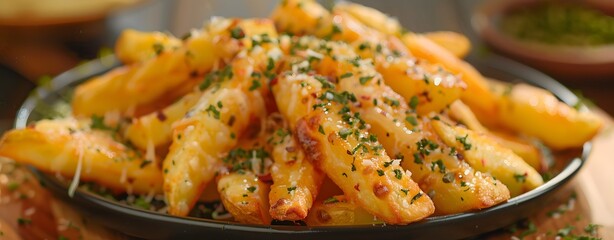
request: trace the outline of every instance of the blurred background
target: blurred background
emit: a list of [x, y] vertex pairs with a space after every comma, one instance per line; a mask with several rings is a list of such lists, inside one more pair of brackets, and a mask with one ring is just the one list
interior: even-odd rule
[[[0, 0], [0, 132], [11, 127], [15, 113], [32, 88], [49, 81], [52, 77], [85, 61], [112, 53], [114, 42], [122, 29], [131, 28], [144, 31], [167, 31], [177, 36], [181, 36], [192, 28], [199, 27], [212, 16], [241, 17], [267, 17], [277, 0], [271, 0], [180, 0], [176, 1], [156, 0]], [[439, 31], [446, 30], [460, 32], [468, 36], [472, 43], [471, 57], [479, 57], [497, 52], [508, 55], [542, 70], [589, 99], [610, 114], [614, 113], [614, 101], [611, 96], [614, 92], [614, 85], [611, 80], [614, 60], [606, 59], [614, 57], [609, 48], [576, 51], [572, 48], [548, 50], [542, 55], [540, 47], [524, 49], [515, 46], [515, 42], [498, 34], [497, 28], [506, 12], [531, 5], [538, 1], [528, 0], [502, 1], [463, 0], [395, 1], [353, 0], [359, 3], [376, 8], [398, 19], [407, 29], [417, 32]], [[610, 0], [575, 0], [610, 15], [613, 4]], [[552, 15], [569, 22], [569, 15], [559, 16], [558, 10], [544, 9], [543, 13]], [[614, 26], [606, 21], [602, 27], [614, 31]], [[582, 11], [579, 18], [586, 18], [590, 21], [602, 21], [590, 19]], [[332, 4], [332, 0], [323, 0], [323, 5]], [[570, 29], [574, 27], [567, 23], [563, 28]], [[543, 60], [544, 55], [554, 59], [547, 60]], [[525, 56], [531, 52], [534, 56]]]

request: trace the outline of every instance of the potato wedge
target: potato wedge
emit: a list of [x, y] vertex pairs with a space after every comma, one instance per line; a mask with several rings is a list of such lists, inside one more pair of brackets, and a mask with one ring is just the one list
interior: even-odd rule
[[290, 129], [279, 128], [273, 134], [269, 141], [273, 146], [272, 157], [274, 162], [271, 168], [271, 175], [273, 182], [269, 196], [270, 210], [270, 214], [274, 219], [295, 221], [304, 219], [313, 205], [325, 176], [323, 172], [313, 166], [307, 159], [303, 150], [296, 140]]
[[343, 12], [348, 14], [352, 16], [359, 21], [369, 27], [375, 29], [380, 32], [389, 35], [400, 35], [403, 29], [397, 19], [390, 17], [376, 9], [362, 5], [354, 3], [348, 2], [341, 2], [336, 4], [333, 9], [333, 12]]
[[424, 33], [424, 36], [429, 39], [433, 42], [447, 50], [455, 56], [460, 59], [464, 58], [468, 54], [471, 49], [471, 44], [468, 38], [464, 35], [456, 32], [446, 31], [438, 31], [436, 32], [430, 32]]
[[182, 41], [168, 33], [156, 32], [143, 32], [132, 29], [127, 29], [122, 31], [115, 44], [115, 55], [121, 62], [127, 65], [134, 63], [141, 62], [154, 57], [158, 54], [180, 48], [182, 45]]
[[200, 98], [202, 92], [194, 92], [186, 95], [176, 102], [160, 111], [154, 112], [138, 118], [133, 119], [131, 124], [126, 129], [124, 133], [125, 138], [138, 147], [145, 150], [149, 148], [162, 146], [170, 143], [172, 139], [172, 124], [184, 117], [184, 116], [196, 103]]
[[501, 145], [510, 149], [519, 156], [532, 167], [538, 171], [545, 170], [546, 166], [541, 151], [529, 142], [516, 136], [507, 133], [499, 132], [493, 132], [484, 127], [473, 113], [469, 107], [465, 105], [462, 101], [458, 100], [451, 105], [449, 111], [450, 116], [470, 129], [478, 133], [483, 133], [485, 137], [490, 138]]
[[442, 67], [453, 74], [461, 76], [463, 82], [465, 82], [467, 87], [460, 98], [474, 110], [486, 114], [495, 112], [496, 108], [496, 98], [490, 90], [486, 79], [472, 66], [466, 62], [460, 59], [450, 52], [432, 41], [423, 35], [412, 33], [407, 33], [400, 38], [413, 55], [420, 59], [424, 59], [435, 64], [441, 64]]
[[155, 159], [147, 160], [143, 159], [139, 153], [114, 140], [109, 132], [90, 128], [92, 122], [88, 120], [77, 120], [72, 118], [52, 120], [43, 120], [28, 128], [12, 130], [6, 133], [0, 141], [0, 156], [10, 158], [20, 163], [31, 165], [42, 171], [50, 173], [57, 173], [67, 177], [72, 177], [79, 173], [81, 181], [91, 181], [118, 192], [138, 193], [142, 194], [157, 193], [162, 192], [162, 172], [155, 163]]
[[433, 121], [432, 126], [435, 131], [447, 145], [456, 147], [457, 150], [464, 155], [464, 159], [474, 168], [483, 172], [489, 173], [506, 185], [510, 192], [511, 196], [516, 196], [533, 189], [543, 184], [543, 179], [539, 173], [515, 154], [511, 150], [500, 145], [491, 139], [473, 131], [457, 126], [451, 126], [441, 121]]
[[325, 24], [329, 21], [330, 15], [327, 10], [315, 1], [311, 0], [287, 0], [280, 2], [273, 11], [270, 18], [274, 21], [277, 28], [284, 32], [290, 32], [299, 35], [308, 34], [321, 27], [321, 24]]
[[[141, 63], [137, 63], [114, 70], [101, 76], [96, 77], [85, 83], [78, 86], [75, 92], [72, 104], [74, 115], [81, 116], [103, 115], [108, 112], [117, 112], [124, 115], [131, 113], [134, 108], [151, 103], [165, 94], [169, 90], [188, 82], [192, 77], [202, 75], [211, 70], [222, 60], [227, 60], [237, 54], [240, 50], [245, 48], [245, 42], [252, 42], [247, 33], [259, 35], [264, 33], [274, 35], [275, 29], [270, 20], [249, 19], [245, 20], [218, 18], [205, 27], [207, 31], [194, 31], [181, 48], [168, 52], [163, 51], [153, 58]], [[232, 33], [239, 30], [242, 23], [247, 26], [260, 26], [237, 35]], [[255, 30], [262, 30], [262, 33]]]
[[499, 120], [507, 127], [512, 129], [538, 138], [543, 141], [546, 145], [555, 149], [562, 149], [579, 147], [596, 135], [603, 125], [602, 121], [599, 117], [588, 111], [581, 112], [561, 102], [549, 92], [545, 90], [525, 84], [517, 84], [512, 87], [510, 93], [503, 96], [501, 104]]
[[[287, 16], [273, 16], [276, 23], [281, 26], [282, 30], [300, 34], [292, 31], [304, 31], [320, 37], [347, 42], [355, 48], [357, 54], [348, 54], [347, 50], [341, 52], [346, 54], [346, 59], [351, 65], [358, 56], [373, 60], [378, 72], [382, 74], [385, 82], [406, 99], [417, 98], [420, 103], [417, 112], [422, 115], [431, 112], [438, 112], [460, 97], [466, 85], [454, 75], [446, 71], [439, 66], [425, 61], [417, 61], [410, 56], [407, 49], [400, 40], [393, 36], [389, 36], [368, 27], [349, 14], [342, 11], [331, 14], [325, 11], [317, 10], [318, 13], [308, 12], [311, 8], [320, 10], [321, 6], [308, 8], [295, 6], [288, 2], [283, 8], [291, 8], [295, 11], [303, 11], [303, 15], [314, 17], [318, 16], [320, 24], [317, 28], [308, 28], [296, 30], [294, 26], [287, 29], [283, 27], [286, 21], [296, 21]], [[329, 48], [320, 48], [318, 44], [311, 44], [307, 43], [310, 50], [326, 55]], [[336, 61], [331, 62], [324, 59], [321, 65], [330, 65], [329, 68], [342, 72], [347, 69], [343, 67], [335, 67]], [[310, 5], [317, 5], [317, 3], [306, 1], [307, 2], [293, 1], [300, 2], [301, 6]], [[298, 44], [299, 48], [304, 44]], [[339, 72], [338, 76], [344, 74]]]
[[436, 214], [452, 214], [490, 207], [509, 199], [510, 195], [508, 190], [504, 185], [487, 174], [483, 174], [475, 170], [456, 155], [456, 150], [445, 145], [438, 140], [430, 127], [430, 120], [417, 117], [410, 109], [405, 100], [384, 84], [377, 84], [377, 81], [360, 82], [361, 73], [368, 74], [362, 67], [362, 72], [355, 72], [355, 76], [341, 79], [338, 84], [339, 90], [349, 92], [355, 95], [360, 104], [352, 106], [352, 110], [358, 112], [371, 127], [370, 132], [377, 135], [389, 155], [399, 159], [395, 164], [393, 160], [392, 165], [400, 165], [411, 172], [411, 178], [418, 183], [422, 190], [428, 193], [434, 203]]
[[[290, 122], [296, 122], [296, 134], [304, 150], [310, 153], [309, 158], [314, 164], [327, 174], [330, 179], [342, 189], [345, 195], [349, 197], [365, 210], [390, 224], [407, 224], [421, 219], [433, 213], [434, 207], [430, 199], [419, 188], [400, 167], [384, 167], [384, 162], [390, 162], [390, 159], [374, 137], [364, 130], [364, 124], [358, 115], [353, 115], [349, 110], [342, 110], [340, 103], [345, 101], [330, 89], [323, 91], [323, 83], [311, 76], [303, 74], [296, 75], [285, 75], [279, 78], [273, 89], [280, 111]], [[293, 98], [300, 100], [295, 102], [285, 100]], [[306, 105], [312, 102], [324, 105]], [[364, 138], [371, 139], [365, 142], [359, 140]], [[331, 87], [324, 82], [324, 87]], [[331, 101], [336, 98], [339, 102]], [[285, 102], [292, 104], [288, 106]]]
[[234, 218], [236, 222], [251, 224], [271, 224], [271, 218], [269, 215], [269, 204], [268, 199], [269, 185], [259, 180], [257, 176], [252, 171], [238, 173], [237, 172], [222, 174], [217, 177], [217, 188], [222, 202], [225, 208]]
[[218, 157], [219, 153], [228, 152], [237, 142], [236, 138], [240, 137], [248, 125], [250, 120], [258, 109], [258, 106], [252, 106], [253, 97], [242, 89], [242, 82], [249, 78], [244, 72], [234, 71], [235, 80], [229, 80], [218, 89], [210, 89], [203, 94], [195, 105], [184, 118], [177, 122], [173, 127], [173, 142], [164, 163], [165, 194], [169, 205], [169, 214], [185, 216], [189, 211], [208, 182], [212, 179], [220, 163]]

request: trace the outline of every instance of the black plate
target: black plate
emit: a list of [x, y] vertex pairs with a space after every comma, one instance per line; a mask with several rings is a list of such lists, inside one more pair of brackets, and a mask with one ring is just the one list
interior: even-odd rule
[[[131, 236], [150, 239], [187, 239], [209, 237], [216, 239], [391, 239], [407, 238], [416, 239], [457, 239], [479, 235], [511, 224], [518, 220], [531, 215], [535, 210], [542, 208], [551, 195], [578, 172], [587, 158], [592, 144], [587, 143], [580, 149], [556, 156], [560, 172], [545, 184], [531, 191], [511, 199], [507, 202], [494, 207], [476, 212], [434, 217], [430, 217], [422, 221], [405, 226], [357, 226], [335, 227], [276, 226], [265, 226], [249, 225], [212, 220], [172, 216], [125, 206], [89, 192], [78, 190], [72, 198], [68, 197], [66, 184], [61, 183], [52, 176], [43, 174], [33, 169], [42, 182], [58, 197], [79, 208], [86, 218], [99, 222], [111, 228]], [[42, 118], [41, 111], [47, 104], [68, 96], [71, 88], [93, 76], [99, 75], [119, 64], [113, 56], [88, 63], [62, 74], [55, 78], [50, 86], [36, 89], [19, 110], [16, 121], [16, 128], [26, 127], [27, 123]], [[486, 76], [507, 81], [523, 81], [549, 90], [567, 104], [574, 105], [578, 100], [572, 92], [546, 75], [518, 63], [496, 56], [492, 56], [487, 59], [470, 61]]]

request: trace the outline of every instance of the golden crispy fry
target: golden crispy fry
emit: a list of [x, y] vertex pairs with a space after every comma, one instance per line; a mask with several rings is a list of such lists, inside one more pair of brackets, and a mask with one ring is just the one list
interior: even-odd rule
[[143, 32], [132, 29], [127, 29], [122, 31], [115, 44], [115, 54], [118, 59], [127, 65], [134, 63], [141, 62], [154, 57], [161, 52], [173, 51], [181, 47], [182, 41], [167, 33], [157, 32]]
[[273, 218], [279, 220], [301, 220], [306, 217], [315, 200], [321, 185], [325, 176], [324, 173], [317, 169], [305, 158], [305, 154], [293, 135], [289, 129], [279, 128], [271, 139], [273, 146], [272, 156], [274, 163], [271, 167], [271, 175], [273, 182], [269, 196], [270, 208], [270, 213]]
[[[367, 211], [390, 224], [405, 224], [419, 220], [433, 213], [434, 207], [430, 199], [419, 189], [417, 184], [410, 179], [408, 174], [399, 167], [384, 167], [385, 163], [391, 160], [374, 137], [368, 134], [363, 128], [364, 124], [357, 115], [342, 109], [339, 102], [332, 101], [333, 99], [343, 102], [336, 93], [322, 89], [322, 83], [311, 76], [300, 74], [280, 77], [273, 89], [280, 111], [290, 122], [296, 122], [296, 132], [298, 139], [305, 151], [310, 153], [309, 157], [314, 164], [325, 172], [331, 180], [341, 188], [346, 195]], [[293, 99], [299, 100], [286, 105], [287, 99]], [[306, 105], [313, 102], [321, 105]], [[364, 138], [369, 141], [360, 141]]]
[[532, 167], [537, 170], [545, 169], [546, 165], [539, 149], [527, 141], [515, 136], [501, 132], [493, 132], [485, 128], [478, 120], [469, 107], [465, 105], [462, 101], [458, 100], [451, 105], [449, 113], [451, 117], [468, 127], [470, 129], [478, 133], [483, 133], [485, 137], [490, 138], [503, 146], [505, 146], [510, 149], [519, 156]]
[[160, 111], [154, 112], [138, 118], [133, 119], [131, 124], [127, 128], [124, 133], [125, 137], [136, 146], [145, 150], [151, 147], [157, 147], [165, 145], [171, 142], [172, 138], [172, 124], [183, 117], [196, 103], [200, 98], [202, 92], [193, 92], [186, 95], [176, 102]]
[[437, 44], [447, 50], [451, 53], [458, 58], [464, 58], [469, 52], [471, 48], [471, 44], [468, 38], [464, 35], [459, 33], [448, 31], [439, 31], [435, 32], [430, 32], [424, 33], [424, 36], [431, 40], [433, 42]]
[[269, 34], [274, 34], [274, 28], [270, 20], [251, 19], [246, 20], [216, 19], [206, 27], [208, 31], [194, 31], [190, 37], [181, 48], [168, 52], [162, 52], [153, 58], [141, 63], [137, 63], [114, 70], [80, 85], [75, 91], [72, 105], [74, 114], [80, 116], [103, 115], [108, 112], [116, 112], [129, 115], [135, 108], [152, 103], [172, 89], [189, 81], [191, 77], [201, 75], [209, 71], [218, 64], [219, 60], [228, 59], [244, 48], [246, 40], [245, 33], [237, 35], [236, 28], [242, 24], [249, 26], [255, 26], [264, 25], [246, 32], [253, 34], [261, 34], [253, 30], [260, 29]]
[[[405, 31], [396, 18], [390, 17], [376, 9], [350, 2], [340, 2], [335, 5], [332, 12], [339, 13], [343, 13], [348, 14], [365, 25], [387, 35], [395, 36], [399, 36]], [[446, 49], [459, 58], [463, 58], [470, 50], [471, 44], [467, 37], [459, 33], [447, 31], [439, 31], [437, 32], [430, 32], [423, 34], [428, 38], [442, 47]]]
[[169, 214], [184, 216], [188, 213], [208, 182], [212, 179], [220, 163], [219, 158], [221, 153], [225, 153], [234, 147], [237, 143], [237, 139], [244, 135], [246, 129], [253, 119], [262, 118], [267, 113], [264, 94], [269, 90], [264, 87], [252, 88], [257, 81], [261, 87], [264, 77], [256, 77], [252, 73], [275, 67], [268, 63], [277, 60], [270, 56], [281, 51], [274, 46], [258, 52], [252, 51], [252, 55], [237, 58], [222, 70], [216, 73], [215, 83], [211, 82], [209, 87], [183, 119], [173, 124], [173, 142], [164, 162], [164, 189], [169, 207]]
[[474, 67], [460, 59], [444, 48], [438, 45], [425, 36], [412, 33], [408, 33], [403, 35], [401, 39], [413, 55], [420, 59], [424, 59], [430, 62], [440, 64], [448, 71], [454, 74], [461, 76], [463, 81], [467, 84], [466, 92], [465, 90], [461, 97], [463, 101], [471, 107], [473, 111], [488, 112], [493, 112], [496, 108], [496, 97], [489, 90], [487, 81]]
[[378, 220], [373, 215], [367, 212], [353, 203], [347, 200], [345, 196], [342, 195], [338, 196], [334, 196], [322, 201], [317, 201], [310, 212], [305, 221], [310, 226], [333, 226], [356, 225], [362, 225], [381, 224], [382, 220]]
[[[250, 116], [250, 99], [238, 86], [232, 86], [229, 81], [229, 86], [222, 87], [216, 91], [211, 90], [204, 93], [198, 102], [190, 111], [186, 117], [178, 122], [173, 127], [173, 142], [164, 163], [164, 188], [169, 207], [169, 214], [186, 216], [208, 182], [212, 180], [219, 164], [218, 155], [231, 149], [236, 143], [236, 139], [230, 137], [232, 133], [240, 136], [247, 126]], [[234, 117], [232, 127], [227, 123]]]
[[20, 163], [31, 165], [43, 171], [51, 173], [58, 173], [67, 177], [72, 177], [79, 173], [81, 181], [91, 181], [118, 192], [124, 192], [146, 194], [153, 192], [158, 194], [162, 189], [162, 173], [156, 164], [141, 158], [138, 153], [113, 139], [109, 132], [98, 130], [90, 129], [91, 122], [87, 120], [80, 121], [70, 118], [68, 119], [46, 120], [39, 121], [32, 127], [21, 129], [12, 130], [6, 133], [0, 142], [0, 156], [11, 158]]
[[[272, 15], [275, 22], [284, 30], [298, 34], [304, 32], [314, 34], [319, 37], [344, 41], [352, 45], [360, 56], [364, 58], [371, 58], [387, 84], [408, 100], [415, 96], [420, 103], [417, 110], [421, 114], [432, 112], [438, 112], [460, 97], [466, 85], [456, 77], [438, 66], [425, 61], [418, 62], [408, 54], [407, 49], [400, 40], [393, 36], [388, 36], [368, 27], [346, 12], [339, 11], [332, 15], [326, 11], [322, 12], [316, 2], [296, 0], [278, 8], [287, 11], [303, 11], [302, 15], [314, 18], [317, 17], [320, 24], [315, 29], [300, 24], [298, 19], [287, 19], [293, 17], [288, 15]], [[318, 45], [310, 45], [309, 49], [323, 51]], [[330, 68], [343, 72], [344, 67], [336, 68], [333, 64]], [[330, 65], [325, 59], [321, 65]], [[298, 25], [306, 28], [296, 29]], [[307, 12], [315, 8], [314, 12]], [[284, 28], [287, 23], [290, 27]], [[349, 63], [353, 63], [349, 57]], [[314, 5], [313, 7], [304, 7]]]
[[533, 189], [543, 184], [542, 176], [534, 169], [509, 149], [502, 146], [487, 137], [467, 129], [458, 126], [454, 127], [447, 124], [441, 121], [433, 121], [432, 125], [435, 131], [447, 145], [456, 147], [457, 151], [461, 152], [464, 156], [465, 160], [474, 168], [480, 171], [488, 173], [495, 177], [508, 187], [512, 196], [516, 196]]
[[403, 29], [397, 19], [390, 17], [376, 9], [372, 8], [362, 5], [354, 3], [348, 2], [341, 2], [334, 5], [333, 12], [343, 12], [349, 14], [367, 26], [376, 30], [382, 33], [390, 35], [400, 35]]
[[257, 176], [251, 171], [240, 173], [235, 172], [223, 174], [217, 177], [217, 189], [220, 195], [220, 198], [226, 209], [233, 216], [235, 220], [241, 223], [256, 224], [271, 224], [271, 216], [269, 216], [269, 204], [268, 199], [269, 185], [259, 180]]
[[316, 2], [312, 0], [287, 0], [278, 5], [272, 12], [271, 17], [278, 29], [300, 35], [307, 34], [314, 30], [319, 28], [323, 24], [327, 24], [330, 15], [326, 9]]
[[599, 117], [588, 111], [580, 112], [573, 108], [561, 102], [549, 92], [545, 90], [524, 84], [518, 84], [513, 86], [510, 93], [502, 95], [499, 120], [507, 127], [512, 129], [538, 138], [550, 147], [557, 149], [563, 149], [577, 147], [581, 146], [595, 136], [601, 128], [603, 122]]
[[423, 121], [412, 112], [403, 98], [383, 84], [377, 84], [377, 76], [372, 80], [361, 84], [360, 80], [361, 74], [366, 75], [370, 74], [364, 66], [360, 68], [362, 72], [355, 71], [355, 76], [341, 79], [338, 85], [340, 90], [349, 92], [354, 94], [360, 103], [359, 105], [353, 105], [352, 110], [359, 112], [362, 117], [371, 127], [370, 132], [377, 135], [388, 153], [396, 158], [403, 159], [390, 165], [400, 165], [412, 172], [411, 178], [418, 183], [423, 191], [428, 192], [435, 205], [436, 214], [450, 214], [485, 208], [495, 205], [509, 199], [509, 192], [503, 184], [490, 176], [476, 171], [466, 163], [459, 159], [454, 150], [438, 141], [430, 128], [427, 120]]

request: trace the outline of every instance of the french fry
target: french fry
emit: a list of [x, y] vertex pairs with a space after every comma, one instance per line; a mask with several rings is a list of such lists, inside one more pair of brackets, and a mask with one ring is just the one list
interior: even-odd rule
[[455, 150], [446, 146], [436, 138], [430, 127], [429, 119], [421, 120], [412, 112], [404, 99], [384, 84], [378, 84], [377, 80], [381, 77], [376, 74], [372, 80], [365, 82], [359, 80], [364, 76], [368, 76], [375, 71], [368, 71], [368, 65], [356, 69], [353, 76], [339, 80], [338, 86], [339, 90], [349, 92], [355, 95], [359, 103], [350, 108], [359, 113], [362, 117], [371, 127], [370, 132], [378, 136], [382, 144], [391, 156], [402, 159], [398, 160], [403, 168], [408, 170], [412, 173], [411, 177], [419, 184], [422, 190], [428, 193], [435, 205], [436, 214], [452, 214], [490, 207], [506, 200], [510, 197], [508, 189], [500, 182], [486, 174], [481, 174], [457, 157]]
[[259, 180], [257, 176], [252, 171], [247, 171], [238, 174], [237, 172], [222, 174], [217, 177], [217, 188], [222, 202], [226, 210], [233, 216], [235, 220], [241, 223], [256, 224], [271, 224], [271, 217], [268, 212], [269, 208], [268, 196], [269, 190], [269, 185]]
[[[368, 27], [356, 19], [351, 15], [341, 11], [330, 14], [315, 2], [295, 0], [279, 6], [272, 16], [278, 26], [283, 30], [298, 34], [303, 33], [310, 33], [323, 38], [329, 38], [346, 42], [352, 45], [360, 56], [364, 58], [371, 58], [377, 67], [378, 72], [382, 74], [385, 82], [397, 92], [407, 99], [416, 97], [420, 103], [417, 112], [422, 115], [431, 112], [438, 112], [460, 97], [466, 85], [456, 77], [438, 66], [425, 61], [418, 62], [410, 56], [408, 51], [401, 41], [394, 36], [389, 36]], [[284, 12], [302, 12], [301, 15], [312, 18], [316, 18], [320, 24], [315, 28], [302, 24], [291, 15], [275, 14], [279, 11]], [[321, 49], [317, 46], [310, 45], [309, 49], [314, 50]], [[284, 29], [286, 25], [290, 27]]]
[[215, 74], [215, 79], [211, 79], [210, 85], [187, 115], [173, 125], [173, 142], [164, 162], [164, 189], [169, 207], [169, 214], [183, 216], [187, 215], [208, 182], [212, 180], [221, 163], [218, 158], [220, 153], [225, 153], [232, 149], [237, 143], [237, 139], [242, 137], [250, 124], [255, 120], [263, 120], [267, 112], [265, 99], [269, 88], [253, 86], [264, 86], [262, 72], [271, 71], [275, 68], [275, 61], [279, 61], [280, 56], [275, 55], [280, 51], [275, 42], [261, 45], [262, 51], [251, 51], [251, 54], [243, 54], [221, 70]]
[[375, 29], [380, 32], [388, 35], [392, 35], [396, 36], [402, 33], [403, 29], [397, 19], [390, 17], [376, 9], [362, 5], [354, 3], [348, 2], [341, 2], [334, 5], [333, 12], [343, 12], [348, 14], [352, 16], [359, 21], [369, 27]]
[[469, 52], [471, 48], [471, 44], [469, 40], [466, 36], [459, 33], [448, 31], [438, 31], [436, 32], [430, 32], [424, 33], [424, 36], [429, 39], [433, 42], [447, 50], [451, 53], [458, 58], [464, 58]]
[[487, 81], [474, 67], [460, 59], [444, 48], [438, 45], [423, 35], [412, 33], [407, 33], [400, 38], [414, 56], [435, 63], [441, 64], [447, 70], [454, 74], [461, 75], [463, 80], [467, 85], [466, 91], [463, 92], [461, 99], [471, 107], [475, 111], [482, 113], [491, 113], [496, 111], [496, 97], [489, 91]]
[[[169, 214], [186, 216], [208, 182], [212, 180], [217, 169], [221, 165], [217, 154], [229, 151], [237, 142], [236, 137], [240, 137], [248, 125], [251, 113], [255, 109], [250, 106], [250, 98], [240, 87], [241, 78], [248, 78], [236, 72], [235, 73], [237, 80], [229, 81], [217, 91], [209, 90], [202, 95], [198, 102], [188, 113], [186, 117], [176, 123], [173, 127], [173, 142], [164, 162], [164, 190], [169, 206]], [[234, 119], [230, 125], [230, 119]], [[230, 137], [234, 134], [235, 138]]]
[[172, 139], [172, 124], [184, 117], [184, 116], [196, 103], [199, 99], [202, 93], [200, 92], [194, 92], [186, 95], [176, 102], [160, 111], [154, 112], [138, 118], [133, 119], [131, 124], [127, 128], [124, 133], [125, 137], [136, 146], [145, 150], [151, 147], [156, 147], [163, 146], [170, 143]]
[[474, 168], [483, 172], [489, 173], [506, 185], [510, 192], [511, 196], [516, 196], [533, 189], [543, 184], [543, 179], [539, 173], [519, 157], [511, 150], [500, 145], [491, 139], [475, 132], [458, 126], [451, 126], [441, 121], [433, 121], [432, 126], [435, 131], [447, 145], [456, 147], [457, 151], [463, 154], [466, 161]]
[[270, 208], [270, 213], [273, 218], [279, 220], [289, 220], [294, 221], [304, 219], [313, 205], [325, 176], [324, 173], [317, 169], [307, 160], [304, 152], [301, 147], [297, 142], [291, 131], [282, 127], [276, 130], [271, 138], [270, 142], [273, 146], [272, 156], [274, 163], [271, 167], [271, 175], [273, 182], [269, 196]]
[[182, 43], [180, 39], [176, 38], [168, 33], [156, 32], [143, 32], [132, 29], [126, 29], [121, 33], [116, 42], [115, 47], [115, 54], [117, 58], [125, 64], [128, 65], [133, 63], [142, 62], [155, 56], [160, 53], [175, 50], [181, 47]]
[[248, 40], [244, 32], [236, 33], [242, 24], [248, 26], [261, 26], [246, 32], [252, 34], [261, 34], [254, 29], [259, 29], [274, 36], [274, 28], [271, 21], [255, 19], [242, 20], [230, 19], [217, 19], [206, 26], [207, 31], [193, 31], [191, 36], [181, 48], [169, 52], [163, 51], [153, 58], [140, 63], [136, 63], [112, 71], [101, 76], [96, 77], [77, 87], [72, 103], [73, 113], [77, 116], [103, 115], [108, 112], [115, 112], [126, 115], [141, 106], [150, 104], [165, 94], [169, 90], [188, 82], [192, 77], [202, 75], [208, 72], [222, 60], [227, 60], [244, 48]]
[[510, 149], [519, 156], [532, 167], [537, 170], [545, 170], [546, 165], [539, 149], [530, 143], [516, 136], [499, 132], [494, 132], [489, 130], [483, 126], [481, 124], [469, 107], [465, 105], [462, 101], [458, 100], [451, 105], [449, 111], [450, 116], [470, 129], [478, 133], [483, 133], [485, 137], [490, 138], [503, 146], [505, 146]]
[[[391, 224], [407, 224], [424, 218], [433, 213], [434, 207], [432, 201], [419, 188], [400, 167], [384, 167], [385, 163], [392, 162], [376, 140], [361, 128], [364, 124], [357, 115], [353, 115], [348, 111], [342, 110], [339, 102], [332, 101], [328, 102], [320, 99], [336, 99], [343, 102], [342, 98], [331, 91], [323, 90], [323, 83], [310, 76], [298, 74], [282, 76], [272, 88], [281, 113], [291, 122], [296, 122], [295, 130], [300, 143], [305, 151], [310, 153], [309, 158], [314, 164], [325, 172], [330, 179], [342, 189], [345, 194], [368, 212]], [[288, 105], [284, 102], [293, 98], [299, 100]], [[358, 140], [363, 138], [371, 139], [365, 142]], [[322, 105], [306, 105], [312, 102]], [[324, 88], [330, 88], [328, 84], [324, 84]]]
[[77, 120], [72, 118], [52, 120], [41, 120], [31, 127], [13, 130], [6, 133], [0, 141], [0, 156], [10, 158], [20, 163], [31, 165], [42, 171], [50, 173], [58, 173], [67, 177], [72, 177], [78, 174], [81, 181], [91, 181], [118, 192], [138, 193], [142, 194], [157, 193], [162, 192], [162, 172], [155, 163], [154, 159], [144, 160], [137, 152], [114, 140], [109, 132], [90, 128], [92, 122], [88, 120]]
[[603, 124], [601, 119], [597, 116], [589, 111], [581, 112], [561, 102], [548, 91], [535, 87], [524, 84], [517, 84], [512, 87], [510, 92], [502, 96], [501, 106], [498, 118], [503, 125], [514, 130], [536, 137], [543, 141], [546, 145], [555, 149], [564, 149], [568, 148], [579, 147], [598, 133]]

